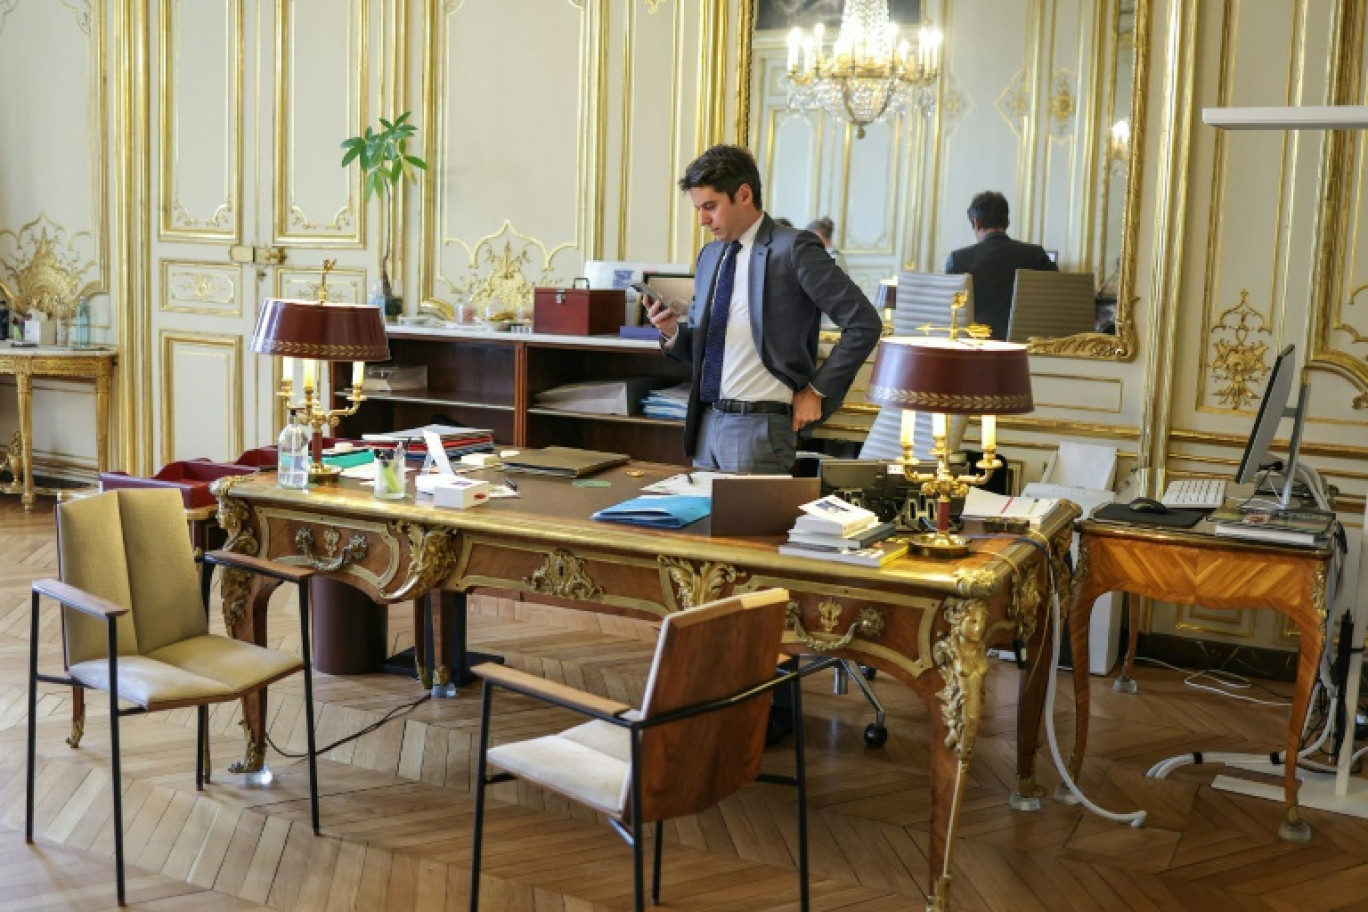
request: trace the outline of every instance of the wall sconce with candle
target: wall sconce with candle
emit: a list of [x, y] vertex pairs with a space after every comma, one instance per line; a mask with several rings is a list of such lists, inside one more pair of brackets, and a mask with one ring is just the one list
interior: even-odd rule
[[[319, 301], [268, 299], [264, 300], [250, 346], [257, 353], [283, 356], [282, 377], [277, 395], [285, 401], [287, 410], [299, 412], [302, 420], [313, 428], [309, 473], [310, 483], [336, 483], [340, 470], [322, 463], [322, 440], [325, 428], [335, 428], [343, 417], [354, 415], [364, 398], [365, 362], [386, 361], [390, 356], [383, 315], [379, 308], [369, 305], [326, 302], [326, 272], [331, 264], [326, 262]], [[349, 405], [340, 409], [325, 408], [322, 363], [352, 362], [351, 386], [345, 398]], [[303, 396], [297, 400], [293, 393], [294, 358], [303, 359]]]
[[[936, 531], [914, 536], [909, 546], [924, 557], [957, 558], [968, 552], [968, 542], [948, 529], [951, 498], [963, 497], [971, 485], [984, 485], [1003, 464], [997, 457], [996, 416], [1023, 413], [1033, 410], [1028, 357], [1024, 345], [975, 338], [952, 328], [948, 338], [892, 337], [880, 341], [867, 395], [870, 402], [902, 409], [902, 469], [909, 482], [921, 485], [922, 494], [936, 498]], [[983, 457], [976, 465], [979, 473], [954, 475], [950, 468], [947, 432], [948, 415], [980, 415]], [[913, 452], [915, 414], [919, 410], [932, 412], [934, 472], [919, 472]]]

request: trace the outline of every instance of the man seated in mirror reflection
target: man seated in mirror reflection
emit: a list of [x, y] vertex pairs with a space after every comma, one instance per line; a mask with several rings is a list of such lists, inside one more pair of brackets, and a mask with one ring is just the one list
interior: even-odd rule
[[972, 274], [975, 321], [991, 327], [991, 339], [1007, 340], [1016, 273], [1018, 269], [1057, 271], [1057, 266], [1043, 247], [1015, 240], [1008, 236], [1009, 208], [1006, 198], [997, 191], [986, 191], [976, 195], [971, 202], [967, 214], [977, 243], [955, 250], [946, 258], [945, 271], [950, 274]]
[[834, 235], [834, 221], [828, 217], [822, 217], [812, 221], [806, 226], [806, 230], [816, 234], [821, 241], [826, 251], [842, 271], [847, 271], [846, 259], [841, 251], [835, 247], [832, 239]]

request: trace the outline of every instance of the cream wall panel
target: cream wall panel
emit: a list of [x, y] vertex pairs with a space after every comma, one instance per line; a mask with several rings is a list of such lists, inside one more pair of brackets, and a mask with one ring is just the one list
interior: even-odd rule
[[[1071, 411], [1098, 413], [1091, 416], [1094, 420], [1103, 420], [1101, 416], [1120, 414], [1122, 410], [1124, 385], [1121, 379], [1089, 378], [1060, 373], [1047, 373], [1037, 368], [1032, 375], [1033, 398], [1037, 410], [1055, 408]], [[1049, 366], [1054, 367], [1059, 362], [1054, 362]]]
[[241, 73], [244, 42], [241, 0], [207, 4], [186, 0], [158, 0], [163, 31], [160, 45], [161, 147], [164, 151], [161, 183], [160, 229], [162, 237], [234, 243], [241, 236], [242, 180], [238, 141], [242, 125]]
[[[568, 282], [586, 255], [577, 229], [585, 182], [581, 106], [586, 86], [586, 13], [572, 3], [541, 0], [468, 0], [441, 6], [436, 91], [438, 155], [435, 163], [439, 293], [445, 296], [466, 291], [481, 266], [480, 256], [495, 257], [509, 242], [512, 255], [529, 257], [519, 265], [522, 275], [533, 283]], [[507, 42], [491, 40], [490, 35], [519, 35], [515, 51]], [[501, 243], [480, 250], [481, 239], [497, 236]]]
[[163, 463], [174, 460], [206, 457], [216, 460], [232, 460], [243, 450], [243, 416], [242, 405], [243, 339], [226, 335], [165, 332], [160, 336], [163, 370], [160, 394], [163, 427], [161, 459]]
[[[92, 384], [38, 377], [33, 379], [33, 452], [37, 465], [57, 468], [81, 470], [93, 474], [96, 468], [95, 423], [95, 408]], [[0, 384], [0, 436], [7, 444], [19, 429], [17, 406], [17, 391], [12, 377], [6, 377]]]
[[[280, 72], [275, 110], [279, 133], [275, 145], [277, 155], [273, 235], [277, 243], [303, 242], [313, 246], [337, 245], [356, 246], [363, 244], [362, 221], [356, 217], [363, 200], [358, 167], [340, 168], [342, 140], [377, 125], [366, 102], [371, 47], [383, 54], [379, 35], [373, 36], [374, 46], [367, 41], [367, 26], [371, 21], [369, 0], [289, 0], [281, 5], [278, 40]], [[390, 119], [401, 112], [383, 107], [378, 115]]]

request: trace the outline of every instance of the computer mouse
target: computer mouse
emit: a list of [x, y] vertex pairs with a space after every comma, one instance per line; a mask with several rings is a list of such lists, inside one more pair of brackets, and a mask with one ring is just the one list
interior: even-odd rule
[[1157, 514], [1166, 514], [1170, 513], [1170, 509], [1159, 501], [1155, 499], [1147, 497], [1137, 497], [1128, 504], [1131, 511], [1136, 513]]

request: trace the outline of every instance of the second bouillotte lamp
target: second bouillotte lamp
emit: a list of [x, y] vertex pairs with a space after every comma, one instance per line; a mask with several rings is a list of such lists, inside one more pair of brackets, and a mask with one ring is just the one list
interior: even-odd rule
[[[996, 416], [1025, 413], [1033, 409], [1028, 357], [1024, 345], [975, 338], [951, 326], [949, 338], [891, 337], [880, 341], [867, 395], [870, 402], [902, 409], [902, 468], [907, 480], [920, 485], [923, 495], [936, 497], [936, 531], [913, 536], [909, 546], [922, 556], [951, 558], [967, 554], [968, 542], [948, 529], [951, 498], [965, 496], [970, 485], [984, 485], [1002, 464], [996, 454]], [[947, 438], [948, 415], [980, 415], [983, 459], [976, 464], [977, 474], [951, 474]], [[934, 472], [919, 472], [913, 452], [915, 412], [926, 411], [932, 413]]]
[[[367, 305], [326, 302], [326, 275], [332, 261], [325, 264], [319, 301], [268, 299], [264, 300], [250, 346], [257, 353], [283, 356], [282, 377], [278, 393], [290, 411], [299, 412], [303, 422], [313, 428], [309, 477], [312, 483], [335, 482], [341, 470], [322, 463], [322, 440], [325, 429], [337, 426], [341, 418], [354, 414], [365, 397], [363, 393], [365, 363], [389, 360], [390, 356], [383, 315], [379, 308]], [[349, 405], [340, 409], [326, 408], [322, 371], [323, 362], [352, 362], [351, 386], [345, 397]], [[293, 387], [294, 363], [293, 359], [303, 359], [303, 397], [295, 399]]]

